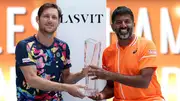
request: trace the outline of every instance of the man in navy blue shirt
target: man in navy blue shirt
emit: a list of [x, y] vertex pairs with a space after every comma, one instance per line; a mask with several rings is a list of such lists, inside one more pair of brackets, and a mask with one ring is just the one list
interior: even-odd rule
[[[70, 61], [70, 51], [68, 46], [67, 43], [61, 40], [54, 37], [53, 34], [56, 30], [60, 22], [61, 12], [60, 8], [55, 4], [51, 3], [46, 3], [40, 7], [38, 13], [38, 17], [37, 15], [36, 20], [39, 26], [39, 30], [38, 31], [35, 35], [25, 39], [21, 41], [17, 44], [15, 53], [16, 57], [16, 73], [17, 77], [16, 79], [17, 93], [17, 97], [18, 101], [63, 101], [62, 97], [61, 96], [61, 91], [65, 91], [72, 95], [72, 96], [77, 97], [83, 98], [84, 96], [79, 90], [80, 88], [84, 88], [85, 87], [81, 85], [77, 85], [73, 84], [75, 83], [84, 77], [88, 70], [87, 68], [82, 70], [81, 72], [77, 73], [74, 74], [70, 73], [71, 62]], [[67, 84], [70, 83], [72, 84]]]

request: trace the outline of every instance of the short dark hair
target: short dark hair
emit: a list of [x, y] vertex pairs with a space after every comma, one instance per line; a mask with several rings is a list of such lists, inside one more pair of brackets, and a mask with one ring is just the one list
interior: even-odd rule
[[44, 4], [39, 8], [38, 13], [38, 17], [40, 17], [44, 10], [48, 8], [53, 8], [57, 9], [59, 18], [61, 17], [62, 13], [60, 7], [57, 7], [59, 6], [53, 3], [46, 3]]
[[116, 16], [119, 15], [129, 14], [130, 15], [132, 20], [134, 21], [134, 17], [133, 13], [130, 8], [129, 8], [125, 6], [120, 6], [118, 7], [114, 10], [112, 14], [112, 18], [110, 19], [112, 19], [112, 23], [114, 23]]

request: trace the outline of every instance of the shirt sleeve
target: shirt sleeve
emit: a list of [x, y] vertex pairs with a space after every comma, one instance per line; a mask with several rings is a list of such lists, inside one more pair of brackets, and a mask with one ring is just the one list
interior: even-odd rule
[[65, 54], [66, 54], [64, 64], [64, 68], [62, 69], [66, 69], [71, 67], [72, 65], [71, 66], [70, 55], [70, 50], [68, 45], [66, 44], [65, 43], [63, 47], [66, 47]]
[[102, 61], [102, 68], [108, 71], [111, 71], [111, 69], [108, 65], [108, 52], [106, 50], [103, 52]]
[[154, 43], [152, 41], [148, 40], [147, 45], [146, 43], [144, 50], [143, 48], [142, 54], [139, 60], [139, 68], [140, 70], [144, 68], [151, 67], [155, 68], [156, 70], [157, 66], [156, 60], [157, 54], [157, 52], [156, 47]]
[[34, 60], [29, 56], [31, 56], [30, 53], [27, 52], [27, 45], [25, 41], [20, 41], [17, 45], [15, 51], [16, 66], [16, 67], [25, 66], [31, 65], [35, 65], [35, 64]]

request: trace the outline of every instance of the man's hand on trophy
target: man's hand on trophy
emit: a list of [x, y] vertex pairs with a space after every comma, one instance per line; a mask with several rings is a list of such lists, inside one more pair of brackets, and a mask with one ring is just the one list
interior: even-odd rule
[[90, 99], [95, 100], [103, 100], [104, 98], [103, 99], [104, 95], [103, 94], [98, 92], [99, 93], [97, 93], [93, 96], [88, 96]]
[[99, 79], [108, 80], [108, 74], [109, 72], [99, 67], [91, 65], [89, 65], [90, 69], [89, 68], [88, 76], [93, 76], [92, 80]]
[[88, 75], [88, 73], [90, 69], [90, 67], [86, 67], [82, 68], [81, 74], [84, 76]]
[[65, 85], [65, 91], [69, 93], [71, 95], [75, 97], [77, 97], [81, 98], [81, 99], [85, 97], [84, 92], [84, 90], [86, 86], [74, 84], [70, 85], [72, 84], [62, 84]]

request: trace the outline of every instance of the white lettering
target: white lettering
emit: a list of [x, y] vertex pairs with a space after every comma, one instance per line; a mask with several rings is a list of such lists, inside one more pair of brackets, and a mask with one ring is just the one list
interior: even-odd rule
[[16, 77], [15, 71], [15, 67], [11, 67], [10, 70], [10, 79], [8, 83], [7, 82], [4, 78], [4, 76], [0, 67], [0, 96], [3, 96], [5, 100], [6, 101], [16, 101], [17, 97], [16, 99], [16, 85], [15, 81]]
[[[136, 32], [135, 32], [137, 36], [141, 36], [140, 37], [144, 34], [145, 39], [146, 38], [150, 40], [152, 40], [152, 37], [151, 32], [149, 19], [148, 14], [147, 8], [140, 8], [139, 11], [138, 18], [136, 26]], [[143, 32], [144, 29], [144, 33]]]
[[14, 16], [17, 14], [24, 14], [26, 13], [26, 9], [23, 7], [8, 7], [7, 10], [7, 52], [11, 54], [11, 53], [15, 53], [14, 38], [14, 33], [17, 32], [23, 32], [24, 30], [24, 26], [22, 25], [15, 25], [14, 22]]
[[169, 41], [169, 45], [170, 51], [174, 54], [179, 54], [180, 52], [180, 30], [179, 28], [177, 37], [176, 42], [175, 44], [174, 32], [173, 34], [173, 32], [171, 23], [169, 15], [168, 10], [167, 8], [161, 8], [160, 15], [160, 26], [161, 24], [160, 31], [161, 31], [160, 34], [160, 50], [162, 54], [167, 54], [168, 52], [168, 43]]
[[38, 26], [37, 22], [36, 21], [36, 17], [38, 14], [38, 12], [39, 8], [35, 8], [37, 9], [33, 10], [31, 17], [31, 23], [33, 27], [34, 27], [37, 31], [39, 27]]
[[2, 47], [0, 47], [0, 54], [1, 54], [3, 50], [2, 51]]

